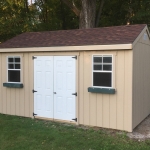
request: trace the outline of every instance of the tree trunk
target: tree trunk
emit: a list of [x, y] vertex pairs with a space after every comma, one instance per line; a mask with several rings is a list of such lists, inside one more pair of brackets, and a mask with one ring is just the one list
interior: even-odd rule
[[65, 17], [63, 4], [61, 0], [60, 1], [61, 13], [62, 25], [62, 29], [65, 30], [66, 30], [66, 21]]
[[26, 13], [29, 13], [28, 2], [29, 1], [25, 0], [24, 2], [25, 10], [26, 8]]
[[82, 29], [93, 28], [95, 27], [96, 11], [96, 0], [82, 0], [82, 6], [80, 14], [79, 23], [79, 28]]
[[103, 6], [105, 1], [103, 0], [101, 0], [101, 1], [98, 12], [96, 19], [96, 23], [95, 27], [98, 27], [100, 20], [102, 12]]

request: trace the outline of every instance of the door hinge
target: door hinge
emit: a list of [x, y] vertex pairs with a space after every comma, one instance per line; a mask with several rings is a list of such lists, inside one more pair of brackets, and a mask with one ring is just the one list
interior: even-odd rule
[[77, 96], [77, 91], [76, 93], [73, 93], [71, 94]]
[[36, 59], [38, 57], [32, 56], [32, 59]]
[[33, 111], [33, 116], [37, 115], [37, 113], [36, 115]]
[[32, 93], [37, 92], [37, 90], [36, 92], [33, 88]]
[[71, 57], [77, 59], [77, 56], [73, 56], [75, 57]]
[[73, 119], [71, 119], [77, 122], [77, 118]]

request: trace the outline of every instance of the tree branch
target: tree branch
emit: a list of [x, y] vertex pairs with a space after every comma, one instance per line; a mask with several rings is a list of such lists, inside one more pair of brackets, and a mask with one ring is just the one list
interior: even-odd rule
[[63, 1], [74, 13], [78, 16], [80, 16], [80, 10], [78, 10], [78, 8], [74, 5], [76, 4], [72, 3], [68, 0], [60, 0]]
[[100, 19], [102, 12], [102, 11], [104, 4], [105, 0], [101, 0], [100, 6], [98, 12], [98, 14], [96, 20], [96, 27], [98, 27]]

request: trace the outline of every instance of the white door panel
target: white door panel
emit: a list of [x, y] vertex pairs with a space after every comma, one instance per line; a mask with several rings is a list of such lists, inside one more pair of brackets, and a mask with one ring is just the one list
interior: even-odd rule
[[34, 90], [38, 92], [35, 92], [34, 95], [34, 113], [38, 115], [36, 116], [42, 117], [53, 118], [53, 57], [49, 56], [37, 56], [35, 60], [34, 58]]
[[76, 97], [71, 93], [75, 93], [75, 61], [77, 61], [73, 58], [72, 57], [74, 56], [55, 56], [54, 59], [54, 92], [56, 92], [56, 94], [54, 96], [54, 118], [57, 119], [73, 121], [71, 120], [75, 118], [75, 99]]
[[34, 113], [38, 115], [36, 116], [43, 117], [52, 118], [56, 119], [72, 121], [75, 117], [75, 108], [76, 104], [75, 102], [76, 96], [71, 94], [76, 92], [75, 84], [75, 80], [76, 60], [72, 57], [74, 56], [38, 56], [34, 61], [34, 90], [37, 91], [34, 95]]

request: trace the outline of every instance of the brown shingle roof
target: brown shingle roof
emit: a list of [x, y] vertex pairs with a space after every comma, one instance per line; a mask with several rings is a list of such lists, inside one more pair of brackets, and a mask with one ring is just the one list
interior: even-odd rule
[[134, 41], [138, 36], [147, 24], [140, 24], [138, 25], [128, 25], [122, 26], [106, 27], [87, 29], [65, 30], [52, 31], [38, 32], [30, 32], [24, 33], [13, 38], [1, 44], [0, 43], [0, 48], [16, 48], [35, 47], [43, 47], [62, 46], [72, 46], [91, 45], [100, 45], [119, 44], [129, 44], [134, 42]]

